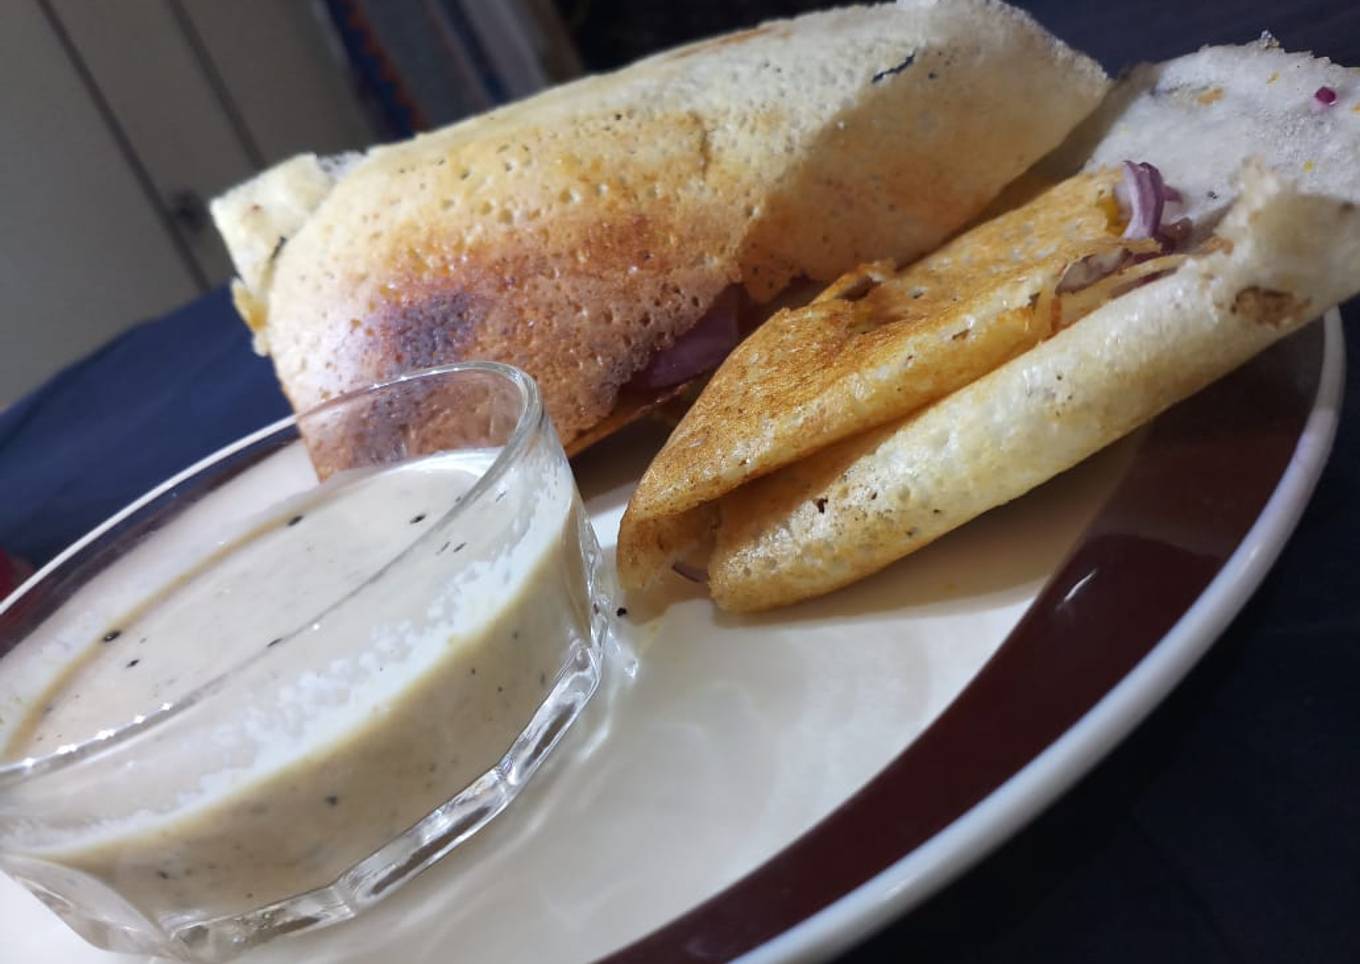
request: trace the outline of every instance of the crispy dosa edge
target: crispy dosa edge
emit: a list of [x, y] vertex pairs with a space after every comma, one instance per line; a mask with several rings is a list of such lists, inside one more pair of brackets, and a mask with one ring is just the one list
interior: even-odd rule
[[1331, 306], [1360, 291], [1360, 214], [1351, 202], [1300, 193], [1276, 174], [1253, 162], [1242, 171], [1242, 194], [1218, 229], [1232, 247], [1194, 258], [1173, 274], [1124, 295], [983, 378], [905, 420], [847, 441], [726, 496], [709, 569], [710, 589], [718, 606], [731, 611], [759, 611], [829, 592], [886, 566], [990, 508], [1012, 500], [1092, 454], [1221, 376]]
[[624, 586], [644, 586], [670, 563], [669, 557], [684, 546], [687, 521], [677, 517], [748, 482], [845, 438], [905, 415], [973, 381], [1051, 334], [1052, 321], [1045, 298], [1071, 263], [1125, 245], [1113, 190], [1120, 172], [1110, 169], [1070, 177], [1031, 201], [982, 224], [920, 260], [896, 271], [888, 264], [867, 265], [839, 279], [807, 307], [777, 314], [733, 350], [645, 473], [628, 506], [619, 535], [620, 576]]

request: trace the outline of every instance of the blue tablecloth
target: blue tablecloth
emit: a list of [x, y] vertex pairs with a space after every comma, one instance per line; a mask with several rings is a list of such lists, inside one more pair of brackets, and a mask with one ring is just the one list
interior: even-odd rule
[[290, 412], [268, 361], [251, 353], [248, 335], [224, 287], [162, 318], [132, 328], [0, 414], [0, 549], [40, 565], [89, 529], [168, 476], [248, 432]]

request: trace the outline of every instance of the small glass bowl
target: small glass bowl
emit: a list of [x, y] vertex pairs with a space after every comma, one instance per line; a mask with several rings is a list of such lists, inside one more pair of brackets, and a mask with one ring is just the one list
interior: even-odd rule
[[[612, 613], [596, 544], [559, 441], [528, 375], [495, 363], [464, 363], [429, 369], [343, 396], [261, 430], [166, 482], [77, 543], [0, 604], [0, 866], [99, 948], [203, 961], [223, 961], [266, 939], [351, 918], [451, 851], [508, 805], [597, 690]], [[174, 641], [156, 660], [188, 652], [192, 681], [129, 714], [129, 691], [94, 674], [88, 692], [78, 690], [71, 674], [137, 672], [151, 664], [145, 626]], [[77, 694], [117, 707], [116, 721], [37, 752], [43, 709]], [[383, 538], [354, 537], [350, 524], [410, 510], [387, 490], [415, 472], [420, 511], [370, 526]], [[331, 545], [329, 571], [307, 553]]]

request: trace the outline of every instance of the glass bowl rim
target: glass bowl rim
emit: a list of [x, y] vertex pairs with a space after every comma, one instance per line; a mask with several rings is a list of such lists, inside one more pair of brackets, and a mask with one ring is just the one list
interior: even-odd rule
[[[344, 392], [299, 413], [289, 414], [225, 445], [164, 480], [93, 528], [49, 561], [0, 602], [0, 616], [16, 605], [75, 555], [103, 538], [110, 530], [157, 499], [253, 445], [315, 416], [344, 406], [358, 399], [419, 380], [468, 372], [496, 375], [519, 390], [520, 410], [514, 428], [492, 462], [460, 500], [440, 515], [441, 522], [456, 516], [498, 482], [529, 446], [545, 416], [540, 391], [530, 374], [505, 363], [479, 360], [457, 362], [417, 369]], [[93, 756], [108, 751], [165, 722], [209, 696], [258, 657], [257, 653], [189, 691], [172, 703], [72, 744], [65, 744], [48, 753], [0, 763], [0, 789], [69, 768]], [[368, 588], [383, 572], [404, 558], [425, 540], [423, 534], [390, 560], [367, 575], [361, 583], [327, 605], [313, 620]]]

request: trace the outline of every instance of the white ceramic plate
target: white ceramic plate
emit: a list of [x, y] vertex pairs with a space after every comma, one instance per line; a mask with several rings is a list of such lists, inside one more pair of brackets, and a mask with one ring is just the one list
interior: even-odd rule
[[[1339, 402], [1343, 348], [1336, 312], [1101, 456], [859, 585], [830, 597], [758, 618], [723, 617], [677, 576], [675, 604], [663, 616], [623, 621], [641, 660], [637, 679], [607, 685], [534, 782], [501, 818], [424, 876], [357, 921], [273, 943], [243, 958], [248, 962], [441, 962], [451, 960], [725, 959], [748, 952], [757, 960], [820, 958], [848, 946], [937, 890], [1031, 818], [1096, 762], [1168, 693], [1245, 602], [1295, 526], [1329, 451]], [[18, 886], [0, 876], [0, 957], [35, 964], [133, 960], [90, 948]], [[577, 465], [601, 543], [610, 548], [629, 489], [658, 441], [641, 429], [597, 448]], [[1212, 510], [1186, 510], [1179, 495], [1219, 490], [1231, 478], [1232, 497]], [[1129, 594], [1139, 567], [1156, 569], [1157, 585]], [[1137, 598], [1138, 612], [1110, 622], [1109, 613]], [[1050, 685], [1035, 689], [1023, 675], [1045, 669]], [[1166, 473], [1179, 480], [1176, 498], [1167, 498]]]

